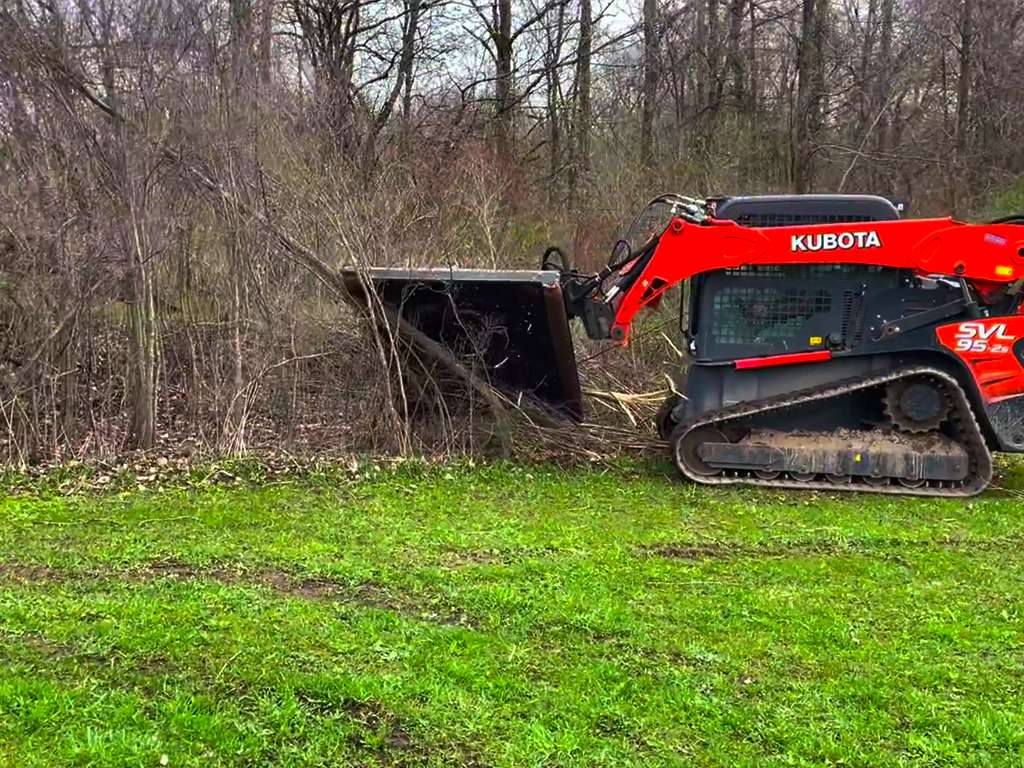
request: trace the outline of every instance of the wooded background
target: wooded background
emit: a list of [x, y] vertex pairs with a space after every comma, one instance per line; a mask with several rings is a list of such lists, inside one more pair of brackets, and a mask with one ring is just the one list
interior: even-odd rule
[[1024, 3], [1009, 0], [552, 0], [0, 0], [0, 463], [114, 454], [133, 447], [238, 451], [269, 445], [357, 450], [473, 449], [473, 437], [434, 413], [417, 428], [392, 359], [376, 334], [327, 288], [302, 253], [330, 266], [387, 264], [534, 267], [548, 242], [568, 244], [584, 267], [601, 264], [624, 216], [654, 193], [671, 190], [693, 195], [826, 191], [877, 193], [908, 201], [913, 214], [979, 215], [1024, 201]]

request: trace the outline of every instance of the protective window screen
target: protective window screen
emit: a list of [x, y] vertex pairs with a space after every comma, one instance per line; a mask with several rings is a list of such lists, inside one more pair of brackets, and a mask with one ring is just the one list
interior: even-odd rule
[[728, 276], [743, 277], [799, 279], [827, 278], [832, 277], [843, 277], [856, 274], [876, 274], [884, 268], [873, 265], [864, 265], [833, 263], [822, 264], [786, 265], [748, 265], [723, 269], [724, 274]]
[[777, 344], [791, 340], [806, 344], [806, 334], [802, 332], [811, 317], [830, 313], [832, 309], [832, 295], [825, 289], [725, 285], [718, 290], [713, 299], [711, 335], [713, 342], [720, 344]]
[[807, 224], [825, 224], [848, 223], [877, 220], [873, 217], [861, 214], [832, 215], [817, 213], [796, 213], [760, 212], [742, 214], [735, 220], [741, 225], [751, 227], [766, 227], [797, 226]]

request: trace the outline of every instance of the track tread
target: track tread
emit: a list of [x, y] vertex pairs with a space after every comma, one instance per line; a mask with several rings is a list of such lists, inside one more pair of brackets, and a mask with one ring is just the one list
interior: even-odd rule
[[[774, 488], [838, 491], [853, 491], [935, 497], [963, 498], [976, 495], [987, 488], [992, 478], [992, 457], [970, 404], [959, 382], [949, 374], [933, 367], [915, 367], [872, 376], [849, 379], [833, 384], [720, 409], [677, 426], [671, 437], [671, 446], [676, 466], [683, 475], [694, 482], [711, 485], [729, 485], [738, 484]], [[777, 479], [759, 479], [754, 472], [731, 471], [731, 473], [711, 476], [688, 472], [677, 451], [681, 439], [692, 430], [702, 427], [719, 427], [731, 421], [767, 412], [887, 384], [900, 379], [920, 376], [934, 377], [943, 383], [953, 402], [952, 418], [956, 419], [961, 442], [967, 450], [972, 471], [967, 480], [957, 484], [941, 481], [929, 481], [917, 489], [901, 484], [894, 477], [881, 486], [855, 476], [849, 483], [839, 484], [825, 480], [798, 481], [784, 474]]]

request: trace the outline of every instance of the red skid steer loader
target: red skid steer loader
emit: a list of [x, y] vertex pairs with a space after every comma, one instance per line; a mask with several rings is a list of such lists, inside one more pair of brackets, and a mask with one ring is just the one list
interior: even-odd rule
[[[679, 390], [659, 411], [656, 427], [669, 444], [680, 475], [695, 482], [963, 497], [982, 492], [992, 479], [992, 451], [1024, 452], [1024, 215], [976, 225], [948, 219], [902, 219], [895, 205], [881, 197], [842, 195], [739, 197], [703, 200], [665, 194], [644, 211], [663, 211], [661, 232], [634, 249], [628, 237], [618, 243], [607, 266], [593, 275], [569, 269], [558, 249], [548, 249], [540, 271], [371, 270], [370, 282], [380, 298], [427, 335], [455, 350], [471, 349], [478, 370], [514, 397], [529, 397], [573, 419], [582, 419], [581, 396], [569, 323], [579, 319], [589, 337], [627, 344], [636, 313], [657, 304], [667, 290], [687, 283], [680, 324], [689, 360]], [[490, 329], [486, 344], [466, 344], [482, 328]]]

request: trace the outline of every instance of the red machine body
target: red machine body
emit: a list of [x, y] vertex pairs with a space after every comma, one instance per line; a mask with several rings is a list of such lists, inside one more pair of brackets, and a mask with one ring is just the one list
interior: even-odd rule
[[652, 256], [618, 304], [610, 337], [626, 343], [632, 320], [641, 309], [655, 303], [666, 290], [698, 274], [729, 267], [782, 264], [839, 263], [874, 265], [967, 279], [984, 295], [992, 288], [1010, 284], [1024, 277], [1024, 226], [1012, 224], [970, 225], [947, 218], [769, 228], [743, 227], [732, 221], [711, 219], [703, 224], [694, 224], [675, 217], [662, 234]]
[[1024, 337], [1024, 314], [1014, 316], [954, 323], [937, 328], [936, 332], [940, 343], [962, 360], [970, 372], [984, 401], [993, 404], [1024, 393], [1024, 365], [1015, 347]]
[[[967, 224], [948, 218], [904, 220], [881, 198], [740, 198], [748, 208], [768, 207], [774, 224], [754, 227], [728, 217], [702, 216], [698, 207], [674, 201], [688, 212], [671, 218], [663, 231], [621, 266], [607, 290], [600, 274], [588, 298], [595, 307], [578, 312], [591, 334], [626, 344], [639, 310], [657, 306], [667, 291], [689, 281], [689, 318], [683, 323], [691, 359], [679, 387], [658, 415], [659, 432], [670, 442], [678, 469], [689, 479], [714, 484], [739, 482], [782, 487], [829, 487], [936, 495], [971, 495], [986, 487], [993, 472], [989, 450], [1024, 452], [1024, 217], [987, 224]], [[779, 212], [788, 205], [802, 211], [808, 223], [778, 224], [802, 217]]]
[[[618, 304], [609, 336], [626, 345], [633, 320], [643, 308], [657, 305], [665, 291], [701, 273], [733, 267], [756, 265], [849, 263], [913, 270], [918, 274], [963, 280], [970, 284], [983, 303], [991, 303], [1008, 286], [1024, 279], [1024, 226], [1017, 224], [969, 224], [946, 218], [768, 228], [744, 227], [733, 221], [712, 219], [696, 225], [675, 217], [664, 231], [652, 256]], [[1015, 351], [1015, 344], [1024, 340], [1024, 304], [1020, 304], [1016, 316], [969, 320], [936, 327], [936, 335], [943, 346], [962, 360], [971, 373], [985, 402], [993, 402], [1024, 393], [1024, 362]], [[832, 351], [824, 350], [737, 359], [734, 366], [741, 370], [818, 362], [833, 359]]]

